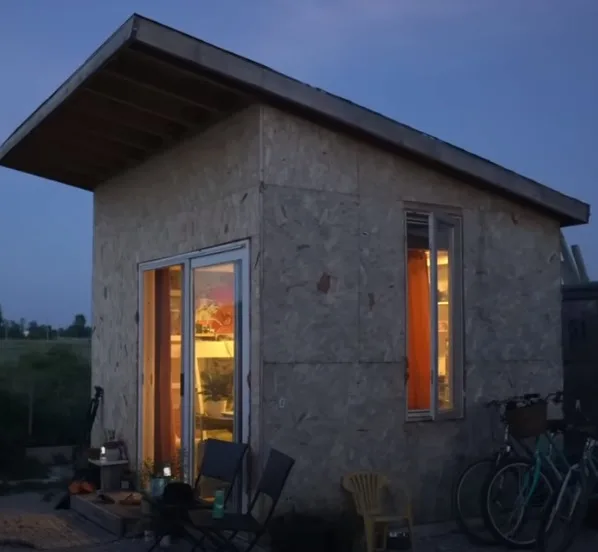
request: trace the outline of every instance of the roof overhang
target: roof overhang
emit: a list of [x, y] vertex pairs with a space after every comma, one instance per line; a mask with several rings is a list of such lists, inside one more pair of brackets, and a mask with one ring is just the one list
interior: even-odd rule
[[88, 190], [94, 190], [99, 184], [175, 143], [256, 102], [267, 103], [368, 140], [454, 175], [472, 184], [532, 206], [558, 219], [563, 226], [588, 223], [590, 211], [588, 205], [459, 148], [338, 97], [285, 76], [268, 68], [138, 15], [133, 15], [45, 102], [0, 146], [0, 165]]

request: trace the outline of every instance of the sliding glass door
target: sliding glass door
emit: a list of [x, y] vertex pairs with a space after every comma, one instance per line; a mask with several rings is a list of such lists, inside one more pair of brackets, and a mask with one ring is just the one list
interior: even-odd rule
[[[205, 440], [210, 438], [247, 443], [249, 412], [248, 377], [249, 347], [249, 303], [248, 246], [244, 243], [221, 250], [214, 250], [140, 266], [140, 325], [139, 464], [159, 470], [167, 465], [188, 482], [194, 482], [201, 463]], [[209, 499], [217, 487], [207, 482], [201, 486], [204, 497]]]
[[[192, 261], [191, 286], [193, 305], [191, 320], [191, 356], [194, 372], [191, 410], [193, 422], [193, 470], [196, 475], [202, 460], [203, 443], [209, 438], [231, 441], [243, 441], [243, 421], [242, 362], [244, 337], [243, 332], [243, 262], [230, 253], [213, 257], [200, 258]], [[215, 489], [206, 481], [201, 487], [203, 498], [211, 498]]]

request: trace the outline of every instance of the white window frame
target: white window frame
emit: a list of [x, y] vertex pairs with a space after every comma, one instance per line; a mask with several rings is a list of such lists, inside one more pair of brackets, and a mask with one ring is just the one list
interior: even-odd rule
[[450, 271], [449, 286], [450, 321], [449, 326], [449, 342], [450, 346], [453, 402], [453, 408], [449, 410], [440, 410], [438, 406], [438, 304], [437, 263], [430, 263], [430, 308], [431, 342], [430, 350], [431, 360], [431, 410], [410, 411], [408, 397], [408, 376], [409, 372], [408, 355], [405, 354], [406, 363], [405, 406], [407, 421], [458, 419], [464, 417], [465, 392], [464, 337], [465, 331], [463, 297], [463, 272], [462, 219], [460, 214], [434, 207], [407, 207], [404, 213], [404, 241], [405, 307], [404, 311], [405, 329], [405, 351], [407, 351], [409, 342], [408, 303], [407, 297], [408, 291], [408, 245], [407, 240], [408, 222], [416, 217], [420, 219], [425, 216], [428, 220], [429, 249], [432, 260], [437, 258], [436, 230], [439, 222], [450, 226], [452, 230], [449, 246]]

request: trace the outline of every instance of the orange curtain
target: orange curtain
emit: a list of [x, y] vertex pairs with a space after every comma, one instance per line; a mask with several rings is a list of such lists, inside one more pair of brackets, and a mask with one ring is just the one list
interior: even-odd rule
[[408, 382], [407, 386], [408, 406], [409, 410], [427, 410], [431, 408], [431, 368], [430, 364], [431, 352], [431, 328], [430, 305], [430, 293], [426, 255], [424, 250], [408, 250], [407, 285], [408, 317], [407, 321], [408, 343]]
[[155, 275], [155, 322], [156, 326], [155, 341], [155, 439], [154, 461], [157, 468], [175, 461], [174, 424], [171, 384], [171, 326], [170, 303], [170, 277], [168, 268], [156, 270]]

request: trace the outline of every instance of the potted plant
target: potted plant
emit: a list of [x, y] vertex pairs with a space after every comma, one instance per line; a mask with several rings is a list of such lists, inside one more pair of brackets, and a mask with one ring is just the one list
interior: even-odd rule
[[147, 518], [151, 517], [151, 504], [147, 497], [147, 493], [149, 493], [151, 488], [151, 481], [156, 475], [155, 463], [150, 459], [145, 459], [142, 463], [141, 467], [137, 474], [138, 482], [138, 490], [141, 491], [141, 511], [142, 517]]
[[233, 389], [233, 371], [224, 369], [213, 369], [202, 371], [201, 376], [202, 390], [201, 392], [204, 397], [204, 413], [211, 417], [220, 417], [225, 410], [227, 402], [232, 397]]
[[185, 449], [178, 447], [172, 460], [158, 464], [151, 459], [145, 458], [137, 475], [138, 488], [144, 496], [148, 494], [155, 494], [156, 488], [162, 486], [166, 483], [172, 481], [183, 481]]
[[149, 491], [151, 479], [153, 479], [157, 474], [157, 473], [154, 461], [150, 459], [145, 459], [142, 464], [141, 468], [138, 473], [138, 480], [139, 489], [143, 491]]
[[185, 449], [178, 447], [171, 459], [161, 463], [157, 463], [152, 459], [146, 458], [143, 462], [141, 468], [138, 473], [138, 484], [140, 490], [147, 491], [151, 489], [152, 480], [157, 479], [162, 479], [166, 477], [169, 481], [178, 481], [183, 479]]

